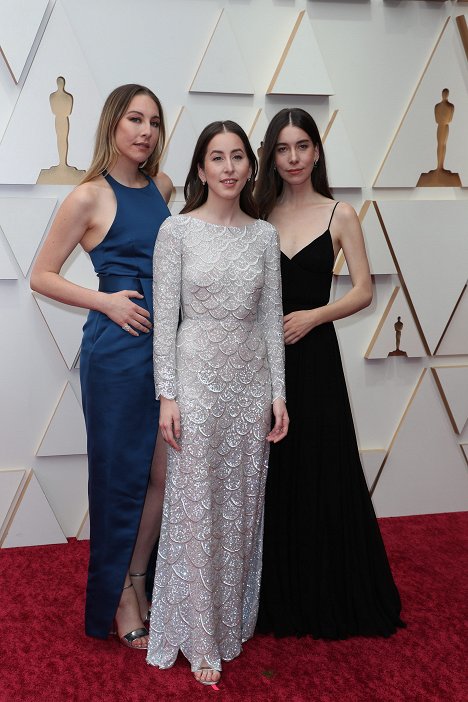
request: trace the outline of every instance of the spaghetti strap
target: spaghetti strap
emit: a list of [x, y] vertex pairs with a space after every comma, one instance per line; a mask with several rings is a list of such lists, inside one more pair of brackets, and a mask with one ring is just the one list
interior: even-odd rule
[[337, 206], [339, 203], [339, 201], [337, 201], [332, 211], [328, 226], [327, 230], [328, 229], [329, 230], [332, 220], [333, 216]]

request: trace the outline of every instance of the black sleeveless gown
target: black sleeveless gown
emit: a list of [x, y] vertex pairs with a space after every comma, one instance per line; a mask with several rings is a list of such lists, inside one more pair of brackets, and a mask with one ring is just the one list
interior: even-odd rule
[[[355, 635], [390, 636], [402, 625], [400, 597], [391, 572], [361, 465], [336, 333], [332, 322], [317, 327], [295, 344], [286, 346], [286, 384], [290, 429], [287, 437], [277, 444], [272, 444], [266, 490], [263, 565], [258, 624], [258, 631], [279, 636], [310, 634], [315, 638], [342, 639]], [[334, 255], [331, 235], [328, 229], [290, 259], [281, 253], [282, 286], [284, 314], [326, 305], [329, 300]]]

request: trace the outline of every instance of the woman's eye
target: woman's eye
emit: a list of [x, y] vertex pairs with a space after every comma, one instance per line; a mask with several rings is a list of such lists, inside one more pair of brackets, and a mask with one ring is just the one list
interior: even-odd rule
[[129, 120], [133, 122], [140, 122], [140, 118], [138, 117], [130, 117]]
[[153, 121], [152, 123], [151, 121], [151, 126], [155, 128], [159, 128], [160, 127], [160, 123], [157, 121]]
[[284, 153], [286, 149], [284, 148], [286, 147], [280, 146], [282, 147], [277, 147], [277, 152], [280, 153]]

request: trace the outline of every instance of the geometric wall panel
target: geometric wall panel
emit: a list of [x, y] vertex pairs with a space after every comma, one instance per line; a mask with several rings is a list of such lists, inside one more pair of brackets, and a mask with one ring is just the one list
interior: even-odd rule
[[272, 79], [265, 93], [275, 95], [332, 95], [334, 91], [316, 38], [309, 19], [302, 10], [299, 14]]
[[431, 353], [435, 350], [446, 328], [452, 313], [466, 283], [468, 254], [468, 201], [437, 200], [438, 201], [379, 201], [378, 206], [383, 219], [386, 235], [398, 264], [400, 277], [409, 296]]
[[82, 520], [80, 527], [75, 537], [79, 540], [89, 540], [90, 536], [90, 532], [89, 513], [87, 510], [86, 513]]
[[420, 380], [392, 440], [385, 463], [373, 494], [373, 501], [378, 515], [382, 517], [468, 510], [468, 470], [431, 374], [423, 370]]
[[[57, 90], [57, 77], [64, 76], [66, 83], [66, 90], [73, 95], [73, 106], [69, 121], [68, 163], [78, 168], [87, 168], [91, 159], [95, 131], [102, 100], [89, 67], [61, 3], [56, 3], [51, 15], [0, 145], [0, 183], [35, 184], [41, 170], [57, 164], [59, 159], [54, 117], [48, 97]], [[33, 115], [35, 128], [30, 128]]]
[[243, 94], [253, 94], [254, 92], [247, 68], [226, 12], [221, 9], [221, 13], [189, 90], [193, 92]]
[[88, 506], [87, 491], [87, 456], [71, 456], [67, 457], [42, 458], [35, 468], [35, 474], [48, 501], [66, 537], [75, 537], [78, 530], [83, 520], [83, 515]]
[[36, 453], [39, 456], [56, 456], [61, 455], [86, 454], [86, 433], [82, 409], [70, 384], [67, 383], [55, 409], [52, 417]]
[[436, 367], [430, 368], [433, 374], [439, 389], [454, 429], [456, 433], [461, 434], [468, 418], [468, 366], [448, 366], [444, 367]]
[[[367, 359], [387, 358], [390, 354], [411, 357], [423, 357], [427, 355], [409, 306], [405, 297], [404, 293], [400, 287], [395, 287], [376, 330], [365, 354]], [[397, 341], [397, 330], [394, 325], [399, 326], [400, 337]], [[401, 353], [394, 353], [397, 349]]]
[[468, 99], [466, 87], [466, 57], [459, 51], [461, 41], [455, 23], [448, 18], [445, 23], [435, 47], [401, 123], [374, 183], [374, 187], [415, 187], [422, 173], [426, 173], [437, 167], [437, 124], [435, 120], [434, 106], [442, 102], [442, 92], [446, 87], [449, 91], [448, 99], [455, 107], [452, 120], [449, 125], [443, 168], [458, 174], [463, 185], [468, 185], [468, 140], [466, 136], [466, 126], [468, 122]]
[[18, 82], [33, 44], [46, 9], [48, 4], [48, 0], [8, 0], [3, 0], [0, 4], [0, 52], [2, 53], [16, 83]]
[[185, 107], [181, 107], [173, 127], [169, 135], [163, 157], [163, 169], [169, 173], [174, 185], [178, 187], [184, 186], [185, 182], [190, 166], [192, 155], [198, 136], [191, 119], [188, 111]]
[[369, 491], [373, 484], [384, 459], [386, 454], [385, 449], [364, 449], [359, 451], [362, 466]]
[[0, 198], [0, 225], [19, 264], [24, 276], [26, 276], [48, 224], [57, 201], [55, 198], [26, 198], [13, 197], [9, 198]]
[[21, 491], [26, 474], [26, 469], [14, 469], [8, 470], [0, 470], [0, 543], [1, 545], [3, 536]]
[[453, 355], [468, 354], [468, 288], [465, 287], [453, 313], [449, 323], [436, 350], [436, 355]]
[[4, 244], [3, 238], [0, 230], [0, 280], [18, 280], [18, 274], [17, 270], [12, 262], [5, 243]]
[[[67, 367], [71, 369], [76, 361], [81, 344], [82, 336], [82, 328], [88, 314], [88, 310], [56, 302], [34, 292], [34, 298], [65, 361]], [[89, 256], [83, 251], [77, 248], [71, 255], [62, 269], [62, 273], [66, 279], [74, 283], [97, 290], [97, 279], [90, 262]]]
[[343, 122], [340, 111], [335, 110], [326, 129], [323, 140], [325, 146], [328, 176], [330, 187], [337, 188], [361, 188], [363, 185], [363, 178], [350, 141]]
[[[363, 205], [359, 213], [359, 217], [362, 228], [371, 275], [388, 274], [396, 274], [397, 272], [392, 258], [376, 212], [374, 201], [367, 200]], [[339, 252], [333, 271], [335, 275], [349, 275], [348, 267], [342, 251]]]
[[8, 531], [2, 545], [3, 548], [60, 543], [66, 543], [67, 540], [46, 498], [34, 473], [31, 471], [22, 492], [15, 512], [8, 527]]

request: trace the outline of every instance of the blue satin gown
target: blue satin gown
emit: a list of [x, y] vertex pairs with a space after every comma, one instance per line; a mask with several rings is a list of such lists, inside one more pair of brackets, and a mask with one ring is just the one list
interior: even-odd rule
[[[159, 404], [155, 399], [152, 352], [152, 332], [134, 337], [100, 312], [91, 310], [84, 326], [80, 362], [80, 372], [83, 408], [86, 423], [89, 473], [90, 557], [86, 598], [85, 630], [88, 635], [100, 638], [108, 636], [119, 601], [134, 547], [146, 493], [158, 428]], [[145, 298], [132, 300], [150, 312], [152, 320], [152, 262], [154, 245], [160, 225], [170, 213], [164, 200], [151, 178], [145, 188], [127, 188], [107, 174], [105, 178], [114, 191], [117, 203], [115, 219], [103, 241], [89, 253], [99, 280], [99, 289], [107, 293], [123, 290], [135, 290], [143, 294]]]

